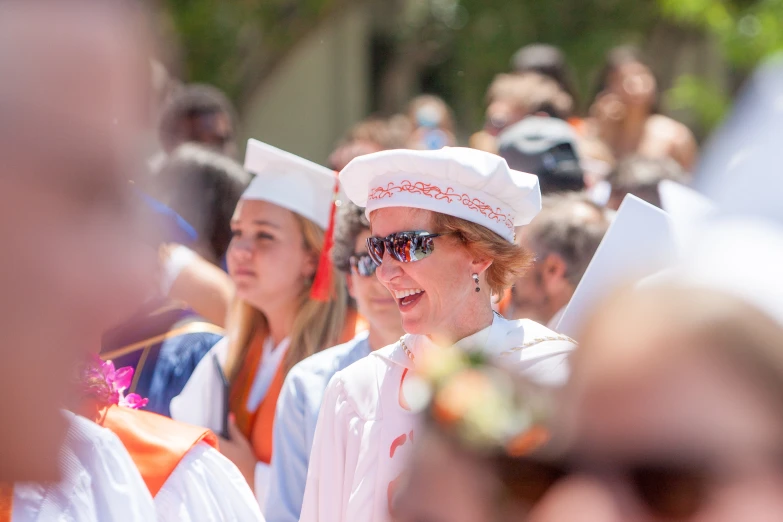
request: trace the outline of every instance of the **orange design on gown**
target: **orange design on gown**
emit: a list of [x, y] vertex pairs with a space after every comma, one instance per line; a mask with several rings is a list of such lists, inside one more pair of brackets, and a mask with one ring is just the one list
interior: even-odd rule
[[111, 405], [107, 407], [102, 407], [96, 404], [88, 404], [84, 411], [91, 414], [86, 416], [102, 426], [111, 430], [122, 442], [140, 473], [152, 496], [157, 494], [188, 451], [200, 442], [204, 442], [217, 449], [219, 440], [211, 431], [204, 428], [188, 425], [154, 413]]

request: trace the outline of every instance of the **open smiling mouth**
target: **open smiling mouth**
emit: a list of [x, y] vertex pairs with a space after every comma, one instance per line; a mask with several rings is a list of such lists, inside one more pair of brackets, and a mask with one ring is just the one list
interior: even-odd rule
[[424, 291], [420, 289], [407, 289], [409, 290], [394, 291], [394, 295], [401, 310], [409, 309], [419, 302], [419, 301], [424, 294]]

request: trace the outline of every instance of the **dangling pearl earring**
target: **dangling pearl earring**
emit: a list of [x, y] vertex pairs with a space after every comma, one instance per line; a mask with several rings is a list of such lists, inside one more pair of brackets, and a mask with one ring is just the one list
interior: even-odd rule
[[472, 276], [473, 280], [476, 285], [475, 291], [480, 293], [479, 278], [478, 274], [473, 273]]

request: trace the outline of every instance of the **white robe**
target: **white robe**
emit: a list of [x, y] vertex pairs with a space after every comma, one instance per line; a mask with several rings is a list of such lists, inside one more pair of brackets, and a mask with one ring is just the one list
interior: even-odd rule
[[123, 444], [111, 431], [85, 418], [66, 412], [72, 422], [61, 456], [65, 478], [61, 483], [53, 485], [23, 484], [14, 486], [13, 513], [12, 522], [48, 521], [101, 522], [147, 522], [156, 520], [160, 522], [263, 521], [260, 509], [246, 481], [237, 468], [225, 457], [206, 443], [199, 443], [187, 453], [153, 499]]
[[[403, 471], [415, 437], [417, 416], [400, 405], [403, 394], [401, 384], [414, 365], [397, 342], [374, 353], [339, 372], [332, 378], [325, 394], [316, 430], [300, 522], [383, 522], [389, 519], [389, 505], [394, 482]], [[571, 340], [529, 320], [509, 321], [496, 315], [491, 326], [457, 343], [458, 347], [467, 351], [480, 350], [497, 357], [503, 364], [542, 384], [556, 386], [564, 384], [568, 376], [568, 355], [575, 347]], [[403, 340], [414, 356], [433, 344], [425, 335], [406, 335]]]
[[58, 484], [14, 484], [12, 522], [49, 522], [147, 522], [156, 520], [156, 513], [151, 496], [136, 467], [119, 439], [110, 431], [85, 418], [66, 412], [71, 424], [60, 457], [64, 478]]
[[[224, 385], [215, 367], [215, 357], [223, 368], [226, 361], [228, 349], [228, 338], [223, 338], [200, 361], [180, 394], [171, 401], [170, 408], [172, 419], [207, 428], [217, 433], [221, 433], [225, 406]], [[271, 475], [269, 464], [258, 462], [255, 471], [255, 493], [258, 505], [265, 505]], [[248, 400], [259, 404], [261, 399], [253, 394], [263, 376], [269, 372], [258, 371]], [[289, 343], [286, 339], [272, 350], [280, 358], [275, 363], [280, 363]], [[261, 365], [265, 363], [262, 357]]]
[[158, 522], [264, 521], [256, 498], [241, 473], [232, 462], [215, 449], [204, 442], [200, 442], [185, 455], [154, 498]]

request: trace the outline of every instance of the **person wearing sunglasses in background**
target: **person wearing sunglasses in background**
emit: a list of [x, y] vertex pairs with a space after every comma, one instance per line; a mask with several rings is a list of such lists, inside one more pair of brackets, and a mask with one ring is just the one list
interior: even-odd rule
[[460, 148], [446, 148], [436, 151], [385, 151], [356, 158], [339, 174], [345, 192], [356, 205], [366, 206], [373, 236], [368, 239], [368, 251], [378, 266], [376, 276], [395, 298], [407, 336], [336, 373], [327, 387], [314, 439], [301, 518], [301, 522], [380, 521], [389, 519], [399, 477], [409, 454], [417, 423], [405, 383], [424, 352], [455, 344], [463, 351], [481, 351], [505, 361], [516, 371], [526, 373], [544, 385], [560, 385], [568, 378], [567, 358], [575, 343], [530, 320], [508, 321], [492, 312], [491, 301], [526, 270], [531, 256], [514, 242], [514, 227], [527, 224], [540, 211], [541, 201], [537, 177], [511, 171], [503, 158], [485, 152]]
[[367, 252], [367, 240], [370, 236], [369, 224], [363, 208], [345, 202], [340, 209], [337, 217], [332, 255], [334, 266], [346, 274], [349, 292], [355, 299], [359, 313], [368, 323], [369, 330], [358, 335], [351, 341], [311, 356], [293, 367], [286, 378], [278, 402], [274, 427], [271, 487], [265, 513], [267, 522], [295, 522], [299, 520], [304, 493], [310, 454], [322, 399], [328, 383], [332, 376], [373, 351], [393, 343], [404, 333], [396, 300], [375, 276], [376, 265]]

